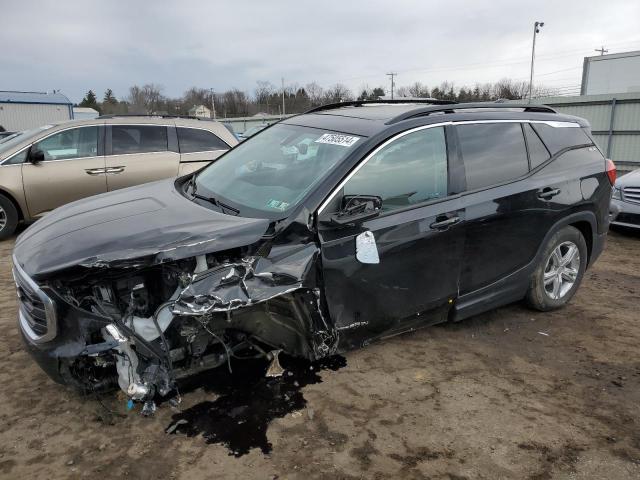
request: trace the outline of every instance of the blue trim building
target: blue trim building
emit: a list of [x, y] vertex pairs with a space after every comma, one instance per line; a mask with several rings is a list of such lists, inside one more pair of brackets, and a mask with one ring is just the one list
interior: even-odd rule
[[6, 131], [16, 131], [34, 128], [50, 123], [57, 123], [73, 119], [73, 104], [66, 96], [58, 92], [49, 93], [43, 92], [0, 91], [0, 124]]

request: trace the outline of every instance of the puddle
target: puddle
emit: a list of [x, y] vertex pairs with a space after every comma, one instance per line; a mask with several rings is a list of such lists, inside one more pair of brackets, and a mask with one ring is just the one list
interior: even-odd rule
[[238, 361], [232, 364], [233, 374], [222, 368], [197, 376], [181, 387], [181, 393], [202, 387], [206, 392], [218, 395], [215, 400], [202, 402], [173, 415], [172, 421], [166, 431], [175, 434], [181, 434], [190, 437], [202, 435], [207, 444], [223, 444], [229, 449], [229, 454], [238, 457], [247, 454], [252, 448], [258, 448], [267, 455], [273, 449], [267, 438], [267, 429], [272, 420], [285, 417], [289, 413], [305, 408], [306, 402], [301, 391], [304, 386], [321, 382], [320, 371], [328, 369], [335, 371], [347, 365], [343, 356], [334, 356], [315, 362], [310, 362], [281, 355], [280, 360], [285, 371], [282, 377], [268, 379], [264, 375], [268, 365], [262, 361]]

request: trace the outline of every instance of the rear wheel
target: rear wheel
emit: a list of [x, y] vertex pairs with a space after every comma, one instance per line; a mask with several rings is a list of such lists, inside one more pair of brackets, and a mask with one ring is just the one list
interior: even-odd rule
[[17, 226], [19, 220], [17, 211], [11, 200], [3, 195], [0, 195], [0, 240], [3, 240], [11, 236], [14, 232]]
[[552, 236], [544, 250], [541, 261], [534, 272], [526, 297], [527, 302], [531, 307], [541, 311], [548, 311], [563, 307], [570, 301], [580, 284], [586, 269], [588, 252], [585, 240], [580, 231], [573, 227], [567, 226]]

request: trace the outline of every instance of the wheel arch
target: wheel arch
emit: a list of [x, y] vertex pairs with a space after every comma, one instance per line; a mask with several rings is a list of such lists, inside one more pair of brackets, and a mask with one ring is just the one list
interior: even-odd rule
[[593, 249], [593, 234], [594, 232], [593, 227], [588, 221], [584, 220], [579, 220], [568, 225], [579, 230], [584, 238], [587, 246], [587, 264], [589, 265], [591, 262], [592, 253]]
[[580, 231], [584, 238], [587, 245], [588, 258], [587, 259], [587, 265], [590, 266], [592, 256], [594, 243], [597, 230], [597, 221], [595, 213], [589, 210], [585, 210], [567, 215], [554, 224], [549, 230], [545, 236], [538, 249], [536, 256], [536, 260], [539, 258], [550, 238], [561, 229], [567, 226], [571, 226]]

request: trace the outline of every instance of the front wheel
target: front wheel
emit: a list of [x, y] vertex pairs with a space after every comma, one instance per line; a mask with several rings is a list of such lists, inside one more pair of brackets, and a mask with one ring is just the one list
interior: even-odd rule
[[14, 232], [17, 226], [19, 218], [17, 210], [11, 201], [3, 195], [0, 195], [0, 241], [9, 238]]
[[534, 272], [530, 284], [526, 297], [527, 304], [536, 310], [547, 311], [560, 308], [567, 304], [574, 295], [580, 284], [587, 266], [587, 248], [585, 240], [581, 232], [574, 227], [566, 226], [552, 236], [544, 250], [541, 261]]

